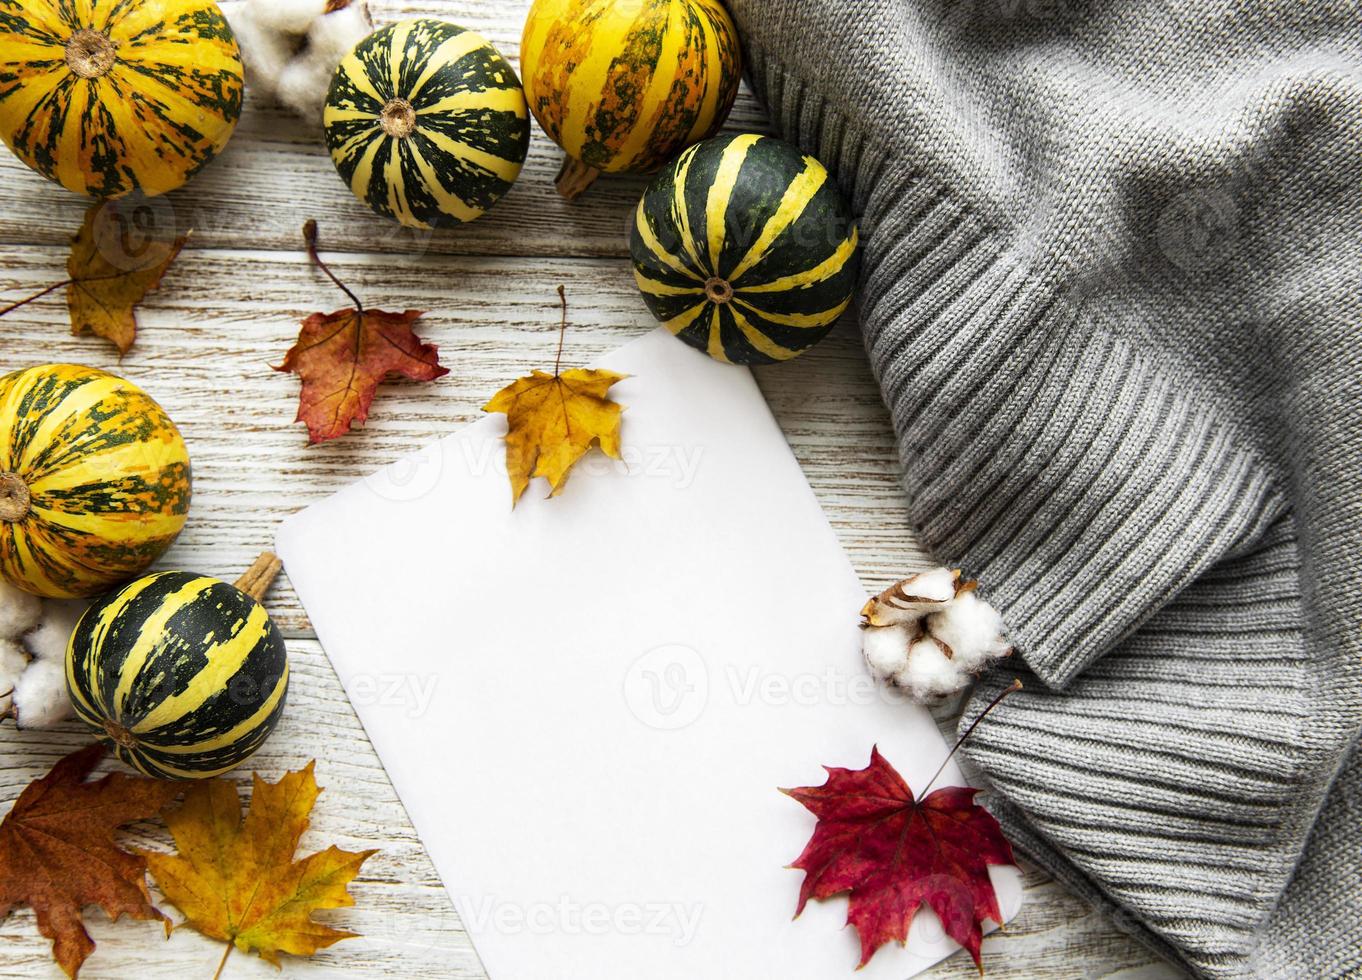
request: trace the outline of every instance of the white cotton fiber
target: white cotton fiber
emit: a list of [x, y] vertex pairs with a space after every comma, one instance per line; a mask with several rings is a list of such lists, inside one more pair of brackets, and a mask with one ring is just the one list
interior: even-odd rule
[[900, 583], [900, 587], [905, 594], [932, 602], [947, 602], [956, 595], [957, 576], [952, 570], [942, 567], [922, 572]]
[[42, 613], [42, 600], [37, 597], [16, 588], [0, 579], [0, 639], [16, 639], [35, 627], [38, 623]]
[[44, 605], [41, 624], [23, 638], [23, 644], [31, 655], [38, 659], [64, 661], [70, 637], [81, 617], [90, 604], [88, 600], [72, 600], [58, 601], [48, 600]]
[[952, 649], [954, 662], [965, 671], [978, 671], [990, 661], [1007, 655], [1011, 649], [1005, 635], [1005, 625], [1001, 615], [990, 605], [982, 600], [973, 591], [962, 594], [943, 611], [927, 616], [927, 631]]
[[929, 639], [923, 639], [914, 643], [910, 649], [906, 666], [894, 676], [895, 683], [909, 692], [916, 701], [923, 702], [947, 696], [964, 689], [972, 679], [971, 675], [959, 668], [945, 653], [938, 644]]
[[310, 122], [320, 125], [325, 101], [337, 65], [372, 30], [372, 23], [364, 0], [355, 0], [347, 7], [324, 14], [325, 0], [249, 0], [224, 7], [236, 35], [246, 67], [248, 85], [257, 94], [272, 98]]
[[13, 707], [16, 723], [21, 728], [41, 728], [50, 726], [71, 716], [72, 710], [67, 691], [64, 664], [61, 660], [34, 660], [18, 680], [13, 692]]
[[313, 21], [322, 15], [326, 5], [326, 0], [246, 0], [245, 5], [250, 12], [252, 18], [257, 24], [282, 34], [300, 35], [306, 33]]
[[9, 715], [11, 710], [13, 689], [28, 666], [29, 660], [18, 641], [0, 637], [0, 721]]
[[887, 627], [870, 627], [863, 630], [862, 635], [863, 653], [868, 666], [878, 677], [891, 678], [907, 665], [908, 651], [914, 637], [914, 632], [907, 624]]

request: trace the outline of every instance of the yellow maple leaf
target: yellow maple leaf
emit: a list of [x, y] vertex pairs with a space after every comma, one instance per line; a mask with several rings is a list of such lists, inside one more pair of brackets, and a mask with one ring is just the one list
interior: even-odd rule
[[86, 211], [81, 229], [74, 238], [68, 261], [67, 299], [73, 335], [92, 334], [110, 340], [125, 354], [133, 345], [137, 327], [134, 309], [150, 291], [154, 289], [189, 237], [185, 234], [168, 241], [149, 234], [120, 201], [98, 202]]
[[141, 852], [166, 899], [186, 916], [184, 924], [210, 938], [228, 942], [223, 964], [233, 948], [256, 953], [278, 967], [280, 953], [307, 956], [340, 940], [357, 935], [312, 921], [313, 911], [354, 905], [347, 886], [373, 851], [347, 852], [333, 846], [296, 862], [293, 858], [320, 791], [313, 775], [315, 760], [302, 771], [287, 774], [275, 785], [254, 776], [252, 802], [243, 821], [235, 784], [218, 778], [195, 783], [187, 790], [183, 805], [164, 816], [179, 853]]
[[[485, 411], [507, 414], [506, 460], [513, 493], [513, 506], [518, 502], [533, 477], [542, 476], [549, 480], [552, 496], [561, 490], [571, 469], [596, 443], [611, 458], [620, 459], [620, 423], [623, 407], [608, 399], [608, 389], [628, 376], [607, 370], [575, 369], [561, 372], [562, 336], [560, 332], [558, 359], [552, 374], [536, 370], [501, 390], [484, 407]], [[566, 327], [566, 300], [562, 286], [558, 289], [563, 302], [563, 331]]]

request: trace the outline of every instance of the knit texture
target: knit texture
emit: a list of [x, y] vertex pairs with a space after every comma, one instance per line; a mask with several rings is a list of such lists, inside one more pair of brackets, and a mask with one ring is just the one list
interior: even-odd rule
[[1184, 3], [991, 0], [733, 0], [753, 84], [782, 133], [831, 167], [861, 219], [866, 257], [858, 304], [867, 349], [895, 421], [912, 521], [938, 560], [964, 566], [1006, 618], [1020, 657], [982, 680], [962, 725], [1019, 673], [1027, 685], [976, 731], [968, 751], [992, 785], [991, 803], [1014, 842], [1152, 946], [1205, 977], [1321, 978], [1362, 975], [1362, 781], [1352, 752], [1362, 720], [1362, 381], [1362, 17], [1355, 3], [1205, 0]]

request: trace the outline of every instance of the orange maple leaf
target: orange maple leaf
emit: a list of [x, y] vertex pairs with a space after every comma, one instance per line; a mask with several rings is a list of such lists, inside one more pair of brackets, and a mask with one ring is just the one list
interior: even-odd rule
[[82, 924], [81, 913], [85, 905], [98, 904], [112, 920], [126, 914], [137, 919], [165, 919], [151, 903], [145, 880], [146, 863], [140, 855], [125, 852], [114, 843], [114, 831], [122, 825], [155, 815], [180, 792], [175, 783], [114, 773], [92, 782], [83, 781], [106, 751], [97, 743], [66, 756], [46, 775], [24, 789], [0, 828], [0, 920], [16, 905], [27, 904], [34, 908], [40, 932], [53, 941], [54, 959], [72, 979], [96, 946]]
[[74, 237], [67, 263], [68, 278], [0, 310], [0, 317], [65, 286], [73, 336], [94, 335], [112, 341], [123, 355], [134, 345], [137, 329], [135, 310], [148, 293], [157, 288], [163, 276], [188, 239], [188, 233], [166, 240], [155, 235], [158, 212], [148, 209], [153, 216], [150, 231], [133, 205], [121, 200], [94, 203], [86, 211], [81, 228]]
[[276, 370], [298, 374], [302, 381], [297, 419], [307, 424], [310, 442], [315, 444], [342, 436], [355, 424], [365, 422], [378, 386], [392, 373], [418, 381], [431, 381], [450, 372], [439, 364], [437, 346], [423, 343], [410, 328], [423, 312], [413, 310], [397, 313], [365, 309], [355, 294], [336, 277], [316, 253], [316, 222], [310, 221], [303, 228], [310, 256], [333, 282], [350, 297], [355, 306], [328, 314], [314, 313], [303, 320], [299, 338]]
[[314, 911], [354, 905], [347, 887], [374, 850], [347, 852], [333, 846], [298, 861], [293, 859], [320, 791], [314, 777], [315, 760], [302, 771], [289, 773], [273, 785], [254, 775], [252, 801], [243, 821], [235, 784], [219, 779], [196, 782], [187, 790], [183, 805], [164, 816], [179, 853], [142, 852], [165, 898], [187, 917], [183, 924], [213, 939], [227, 942], [223, 963], [234, 948], [258, 954], [278, 967], [280, 953], [307, 956], [340, 940], [358, 935], [313, 921]]

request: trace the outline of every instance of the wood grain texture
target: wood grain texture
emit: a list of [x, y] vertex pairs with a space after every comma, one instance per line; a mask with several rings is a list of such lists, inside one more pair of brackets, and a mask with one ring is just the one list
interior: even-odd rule
[[[556, 285], [566, 284], [573, 312], [565, 362], [582, 365], [653, 327], [625, 261], [627, 220], [644, 183], [638, 178], [606, 179], [574, 207], [562, 202], [551, 187], [559, 153], [537, 130], [523, 180], [487, 218], [461, 229], [420, 237], [379, 219], [351, 197], [334, 173], [317, 129], [252, 99], [234, 142], [219, 161], [149, 214], [160, 223], [195, 228], [192, 243], [142, 309], [139, 343], [122, 362], [105, 342], [72, 338], [60, 293], [0, 319], [0, 371], [63, 359], [115, 370], [147, 388], [181, 425], [195, 464], [195, 497], [189, 527], [163, 563], [232, 578], [271, 543], [280, 518], [477, 418], [487, 397], [514, 377], [550, 362], [556, 337]], [[270, 779], [315, 757], [323, 793], [303, 847], [380, 847], [354, 887], [357, 907], [327, 914], [328, 922], [363, 933], [308, 960], [287, 960], [285, 975], [476, 979], [484, 975], [470, 942], [286, 579], [268, 597], [268, 605], [288, 635], [293, 679], [284, 722], [252, 766]], [[906, 524], [893, 434], [853, 323], [847, 320], [814, 352], [790, 364], [757, 370], [757, 380], [869, 592], [926, 562]], [[439, 347], [452, 374], [431, 385], [390, 383], [381, 387], [368, 427], [322, 447], [308, 447], [302, 426], [295, 423], [297, 380], [273, 371], [307, 313], [343, 307], [345, 299], [305, 260], [299, 228], [309, 216], [320, 219], [322, 244], [337, 269], [372, 307], [430, 310], [416, 330]], [[985, 965], [992, 977], [1148, 980], [1176, 975], [1040, 871], [1026, 864], [1027, 904], [1012, 926], [984, 942]], [[63, 278], [67, 239], [79, 224], [84, 202], [39, 178], [5, 153], [0, 156], [0, 305]], [[88, 979], [139, 977], [152, 980], [212, 975], [222, 948], [184, 929], [165, 942], [153, 924], [108, 921], [94, 911], [89, 924], [99, 947], [81, 974]], [[527, 0], [460, 0], [407, 3], [373, 3], [378, 24], [418, 15], [444, 17], [485, 33], [514, 63]], [[86, 737], [75, 722], [47, 732], [0, 727], [0, 807]], [[0, 977], [60, 977], [27, 909], [0, 922]], [[278, 976], [263, 960], [235, 954], [223, 975], [229, 978]], [[759, 108], [744, 93], [731, 128], [766, 130]], [[928, 974], [934, 977], [977, 977], [972, 965], [958, 955]], [[164, 848], [164, 831], [145, 824], [132, 837]]]

